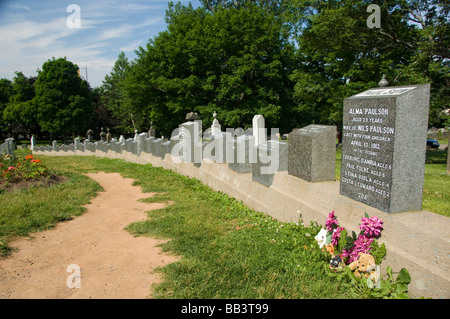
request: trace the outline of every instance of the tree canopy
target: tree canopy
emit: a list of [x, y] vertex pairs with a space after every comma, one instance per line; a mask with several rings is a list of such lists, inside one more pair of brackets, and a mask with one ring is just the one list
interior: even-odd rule
[[93, 117], [93, 110], [91, 93], [87, 82], [78, 75], [78, 67], [74, 64], [64, 58], [53, 59], [44, 63], [36, 81], [35, 86], [36, 95], [35, 102], [37, 106], [36, 111], [38, 122], [44, 131], [56, 134], [66, 135], [71, 134], [73, 135], [86, 132], [86, 126]]
[[[395, 1], [373, 0], [324, 1], [310, 0], [202, 0], [199, 8], [170, 2], [166, 11], [167, 28], [137, 50], [135, 59], [130, 61], [121, 51], [110, 74], [106, 76], [101, 87], [90, 90], [89, 84], [77, 75], [77, 66], [63, 58], [47, 60], [36, 79], [28, 78], [18, 71], [13, 81], [0, 78], [0, 131], [4, 134], [28, 133], [37, 130], [61, 135], [85, 133], [88, 125], [95, 130], [106, 127], [119, 134], [133, 134], [134, 130], [147, 131], [151, 122], [159, 134], [167, 136], [185, 120], [186, 113], [196, 111], [206, 127], [212, 123], [214, 111], [222, 126], [248, 128], [255, 114], [263, 114], [267, 127], [278, 127], [283, 134], [311, 123], [341, 125], [344, 98], [376, 86], [384, 73], [391, 86], [431, 83], [431, 97], [429, 126], [450, 126], [450, 118], [443, 111], [450, 109], [450, 49], [449, 5], [439, 0], [399, 0]], [[368, 24], [374, 4], [378, 9], [376, 17], [380, 23], [374, 26]]]

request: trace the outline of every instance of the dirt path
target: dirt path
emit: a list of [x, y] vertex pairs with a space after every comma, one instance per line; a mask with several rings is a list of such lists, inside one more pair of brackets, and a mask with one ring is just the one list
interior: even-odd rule
[[[161, 280], [158, 275], [153, 273], [154, 268], [176, 261], [176, 257], [162, 253], [161, 248], [155, 247], [164, 241], [146, 237], [134, 237], [122, 228], [133, 222], [147, 219], [145, 211], [164, 207], [159, 203], [141, 203], [138, 199], [152, 196], [147, 193], [142, 193], [140, 187], [132, 185], [133, 180], [123, 178], [117, 173], [86, 174], [96, 181], [104, 188], [105, 192], [100, 192], [86, 207], [87, 209], [83, 215], [66, 222], [59, 223], [54, 229], [33, 234], [33, 239], [24, 238], [11, 243], [11, 247], [19, 248], [11, 256], [0, 260], [0, 298], [101, 298], [114, 299], [147, 298], [151, 293], [151, 285]], [[79, 282], [81, 287], [69, 288], [67, 281], [78, 273], [76, 268], [68, 269], [69, 265], [79, 265], [80, 280], [68, 281], [74, 285]]]

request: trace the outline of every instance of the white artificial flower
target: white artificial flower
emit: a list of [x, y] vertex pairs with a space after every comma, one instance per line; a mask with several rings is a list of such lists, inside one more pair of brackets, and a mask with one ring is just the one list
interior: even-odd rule
[[320, 248], [321, 248], [326, 245], [327, 230], [322, 228], [318, 234], [314, 237], [315, 239], [318, 243]]

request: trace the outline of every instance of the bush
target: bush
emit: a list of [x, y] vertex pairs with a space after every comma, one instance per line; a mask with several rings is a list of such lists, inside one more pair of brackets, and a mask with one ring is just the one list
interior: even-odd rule
[[47, 168], [40, 160], [35, 158], [30, 154], [18, 154], [16, 153], [11, 156], [9, 155], [0, 155], [0, 183], [3, 185], [8, 185], [9, 183], [16, 182], [20, 180], [31, 180], [38, 179], [43, 176], [47, 176], [49, 172]]

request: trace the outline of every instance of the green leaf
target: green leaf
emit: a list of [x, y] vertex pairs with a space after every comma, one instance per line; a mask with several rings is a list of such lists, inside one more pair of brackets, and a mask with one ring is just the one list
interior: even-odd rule
[[409, 284], [411, 282], [411, 278], [407, 269], [406, 268], [402, 268], [399, 273], [396, 280], [396, 283], [402, 283]]
[[387, 270], [386, 268], [387, 274], [388, 276], [391, 281], [393, 281], [392, 270], [390, 266], [387, 266]]
[[370, 218], [367, 212], [365, 212], [365, 216], [366, 218]]

